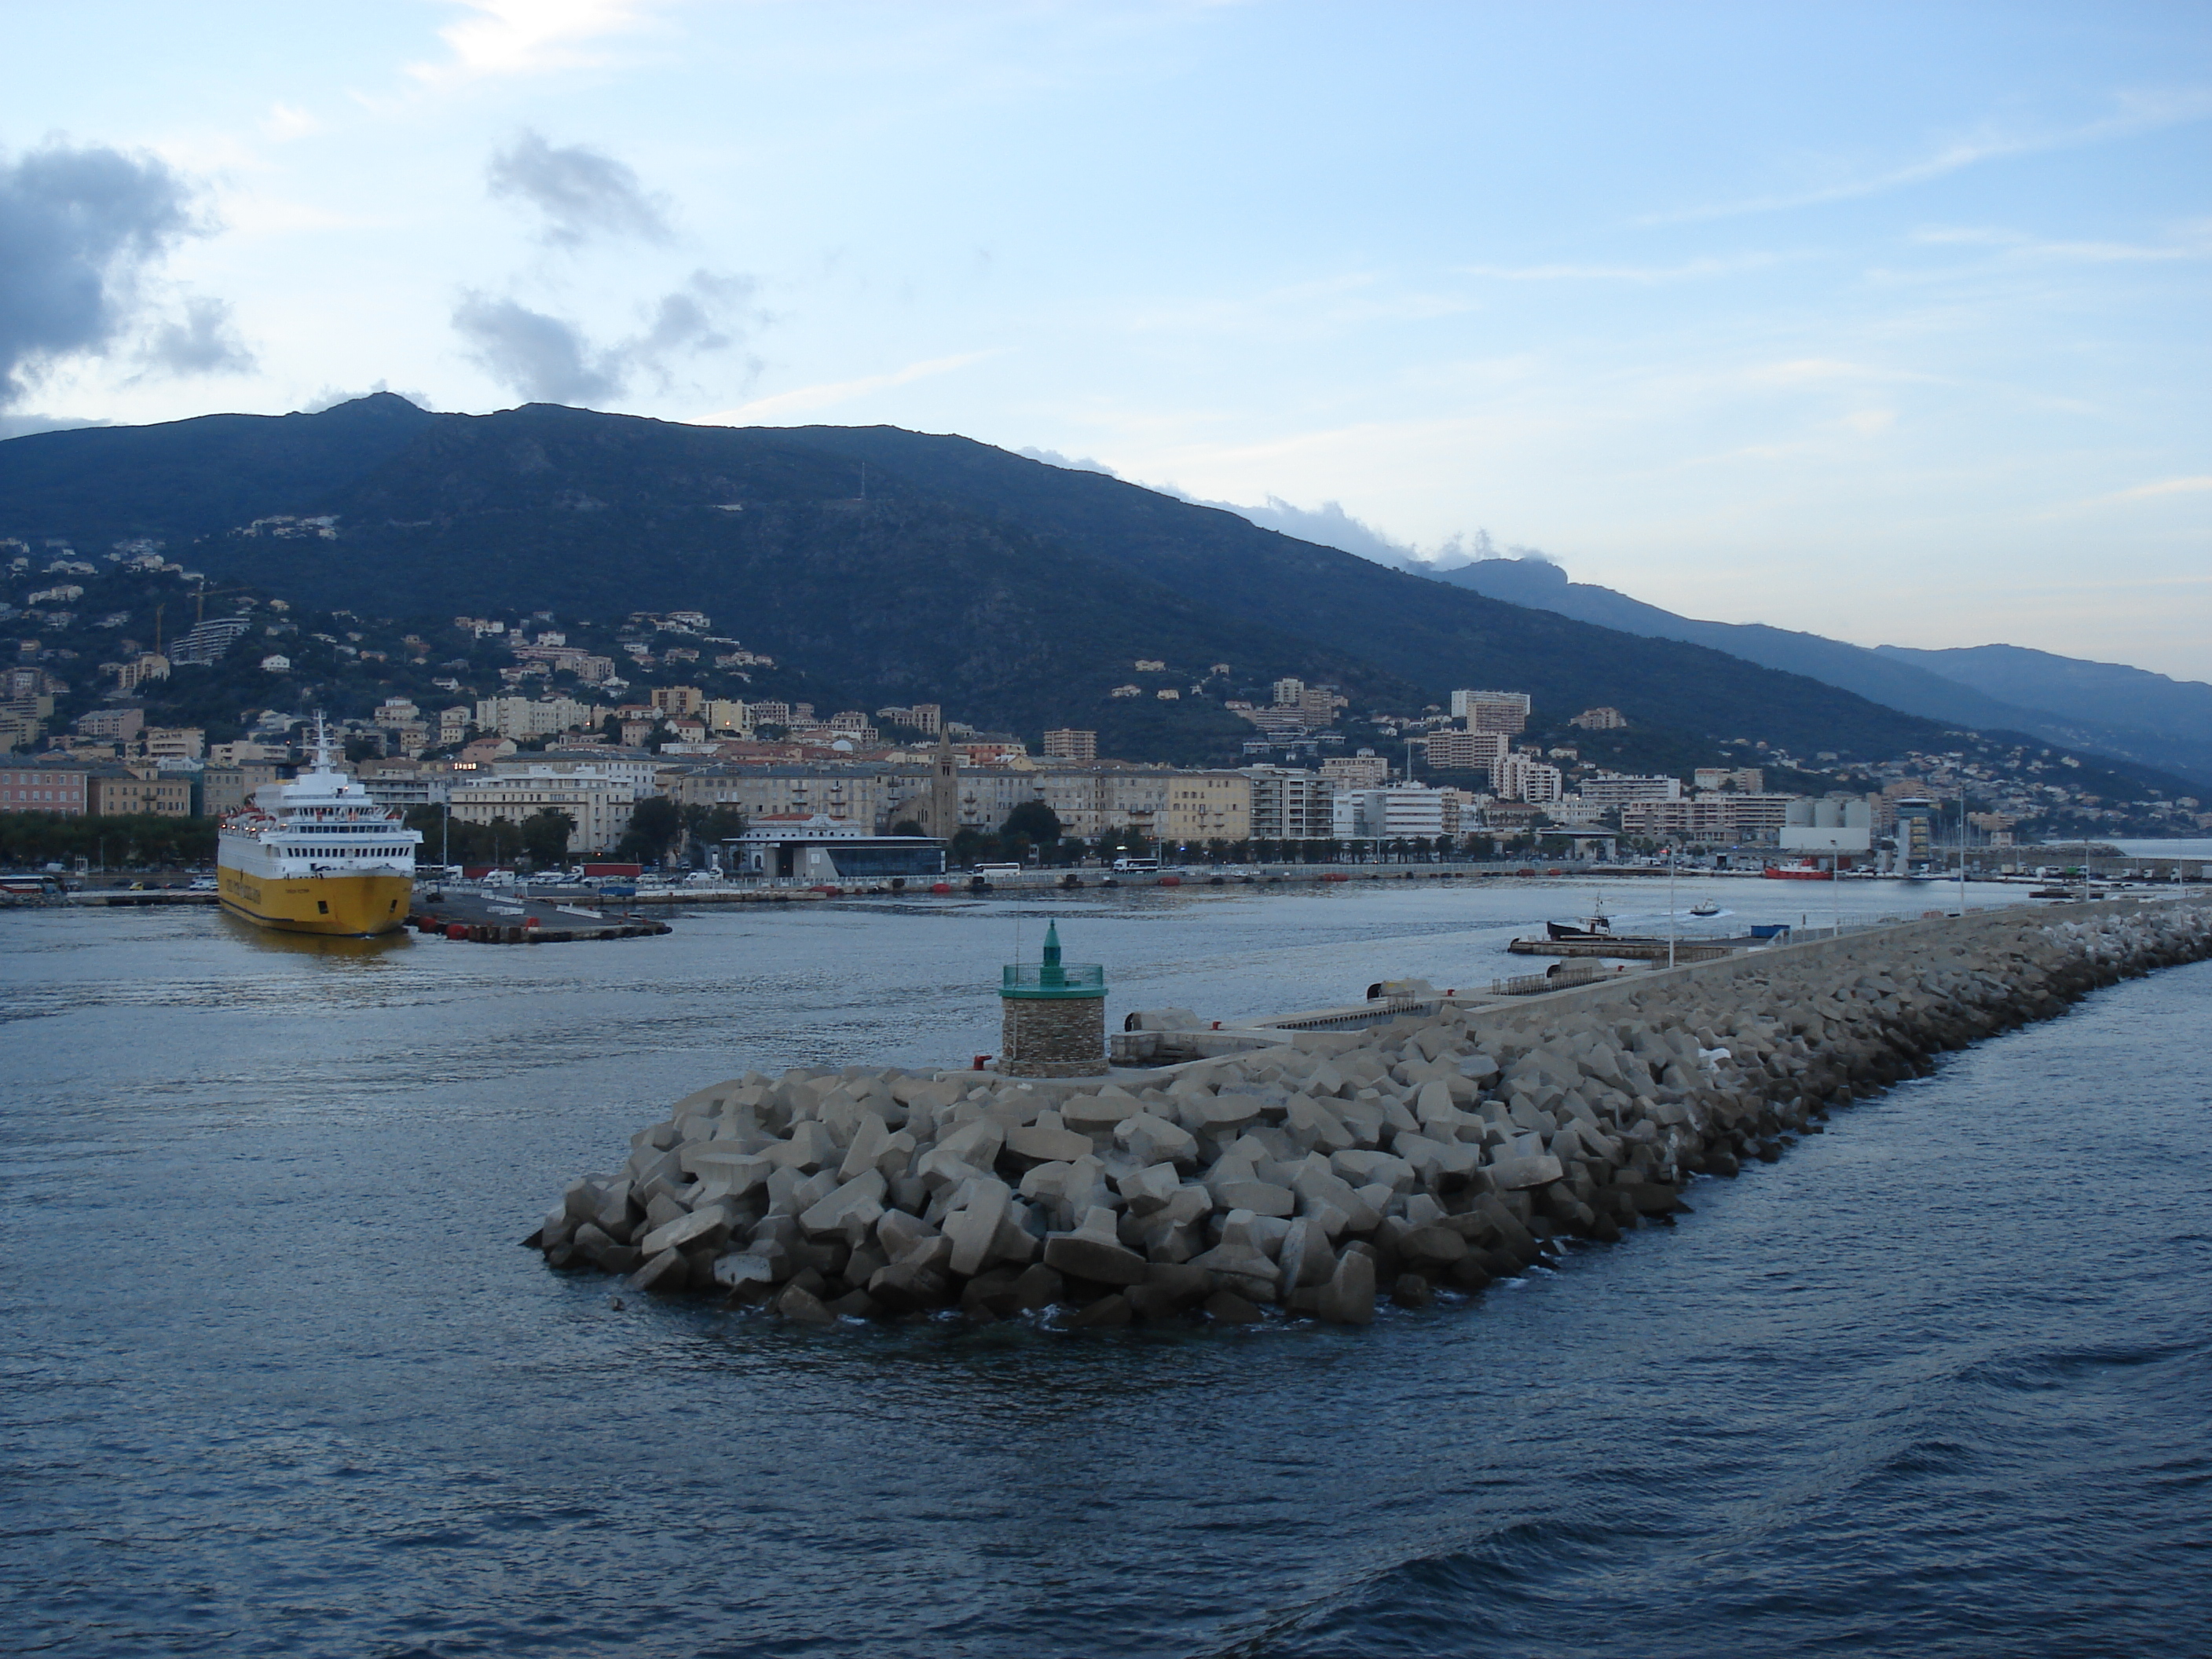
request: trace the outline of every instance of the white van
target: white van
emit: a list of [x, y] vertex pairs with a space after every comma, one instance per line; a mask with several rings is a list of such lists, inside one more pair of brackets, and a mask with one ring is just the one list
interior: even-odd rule
[[1118, 857], [1114, 860], [1113, 868], [1116, 873], [1148, 873], [1158, 872], [1161, 867], [1158, 858]]

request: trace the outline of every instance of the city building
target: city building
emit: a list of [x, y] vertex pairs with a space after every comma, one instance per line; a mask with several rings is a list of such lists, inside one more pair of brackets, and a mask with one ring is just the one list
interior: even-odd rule
[[176, 664], [211, 665], [225, 655], [233, 645], [252, 630], [251, 618], [240, 615], [204, 620], [196, 624], [171, 646], [167, 653], [168, 660]]
[[[681, 805], [726, 806], [743, 813], [749, 823], [805, 819], [819, 817], [857, 823], [871, 832], [896, 820], [893, 811], [927, 790], [927, 769], [916, 765], [896, 766], [883, 763], [857, 763], [831, 767], [790, 764], [737, 766], [709, 764], [667, 772], [658, 787]], [[927, 811], [897, 813], [927, 823]]]
[[193, 815], [193, 782], [188, 775], [165, 773], [150, 765], [94, 765], [87, 782], [86, 810], [91, 817], [151, 815], [185, 817]]
[[1527, 803], [1539, 804], [1559, 801], [1564, 793], [1564, 775], [1561, 770], [1522, 750], [1508, 753], [1492, 770], [1492, 791], [1498, 798]]
[[703, 711], [706, 725], [710, 732], [750, 737], [754, 730], [752, 716], [746, 703], [741, 701], [713, 698], [708, 702]]
[[1254, 840], [1296, 841], [1326, 839], [1334, 835], [1333, 785], [1315, 772], [1270, 766], [1255, 766], [1240, 769], [1251, 781], [1250, 835]]
[[1097, 734], [1095, 731], [1064, 728], [1046, 731], [1043, 737], [1043, 754], [1047, 758], [1087, 764], [1097, 759]]
[[82, 817], [87, 814], [90, 765], [43, 757], [35, 762], [18, 757], [0, 757], [0, 812], [37, 812]]
[[1682, 798], [1681, 781], [1676, 777], [1601, 773], [1580, 785], [1579, 793], [1584, 805], [1598, 808], [1618, 806], [1635, 800], [1677, 800]]
[[1241, 842], [1249, 837], [1253, 787], [1250, 777], [1235, 771], [1193, 772], [1177, 771], [1168, 777], [1165, 803], [1155, 817], [1156, 832], [1161, 843], [1196, 847], [1211, 841]]
[[1632, 801], [1620, 807], [1622, 833], [1629, 836], [1729, 843], [1773, 840], [1786, 821], [1790, 804], [1798, 798], [1785, 794], [1712, 792], [1698, 793], [1687, 799]]
[[1499, 690], [1455, 690], [1450, 694], [1449, 711], [1453, 717], [1465, 721], [1467, 730], [1474, 732], [1517, 734], [1524, 731], [1530, 709], [1529, 694]]
[[1506, 754], [1510, 751], [1510, 738], [1505, 734], [1449, 729], [1434, 732], [1423, 739], [1416, 739], [1422, 746], [1431, 770], [1480, 771], [1493, 776]]
[[241, 763], [209, 763], [201, 773], [200, 815], [219, 818], [246, 806], [261, 786], [276, 781], [282, 775], [279, 766], [270, 762], [251, 762]]
[[781, 814], [751, 823], [744, 835], [724, 842], [724, 869], [732, 874], [839, 883], [902, 878], [932, 880], [942, 878], [947, 869], [945, 843], [933, 837], [875, 835], [864, 824], [824, 814]]
[[1387, 758], [1368, 753], [1352, 757], [1335, 757], [1322, 760], [1319, 769], [1321, 775], [1338, 791], [1380, 787], [1390, 780], [1390, 763]]
[[142, 731], [138, 746], [141, 753], [148, 759], [202, 759], [205, 751], [204, 730], [200, 728], [164, 728], [147, 727]]
[[81, 735], [99, 739], [124, 742], [134, 742], [144, 728], [144, 709], [137, 707], [110, 707], [92, 711], [77, 718], [74, 724], [76, 732]]
[[633, 787], [611, 779], [576, 775], [507, 777], [495, 776], [454, 780], [448, 795], [449, 810], [455, 821], [488, 825], [499, 818], [517, 824], [543, 810], [566, 812], [573, 822], [567, 850], [592, 854], [611, 850], [628, 829], [637, 797]]
[[1941, 809], [1929, 799], [1909, 796], [1893, 799], [1894, 830], [1899, 859], [1909, 865], [1928, 864], [1935, 858]]
[[596, 725], [602, 712], [595, 707], [563, 696], [537, 699], [507, 696], [477, 701], [473, 723], [480, 732], [517, 741], [554, 735]]
[[1445, 833], [1445, 805], [1443, 792], [1414, 784], [1340, 793], [1332, 801], [1332, 827], [1334, 838], [1344, 841], [1387, 842], [1417, 838], [1431, 840]]
[[1764, 791], [1763, 772], [1761, 769], [1734, 769], [1723, 767], [1695, 768], [1692, 774], [1692, 784], [1699, 791], [1735, 790], [1756, 794]]
[[1607, 706], [1601, 706], [1585, 710], [1571, 720], [1570, 724], [1581, 729], [1590, 731], [1616, 730], [1623, 728], [1628, 724], [1619, 709]]

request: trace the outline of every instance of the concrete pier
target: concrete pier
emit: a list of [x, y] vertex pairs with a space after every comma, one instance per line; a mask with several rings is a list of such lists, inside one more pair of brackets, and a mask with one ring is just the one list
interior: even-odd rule
[[862, 1066], [739, 1077], [696, 1092], [634, 1136], [618, 1168], [574, 1182], [527, 1241], [556, 1268], [623, 1273], [642, 1290], [709, 1294], [810, 1324], [959, 1312], [975, 1321], [1024, 1316], [1069, 1330], [1193, 1318], [1233, 1325], [1266, 1317], [1366, 1323], [1383, 1297], [1419, 1306], [1521, 1273], [1571, 1237], [1602, 1242], [1669, 1218], [1690, 1181], [1775, 1159], [1856, 1100], [1929, 1067], [1936, 1054], [2063, 1010], [2101, 984], [2212, 955], [2212, 904], [2201, 896], [1940, 917], [1656, 971], [1620, 974], [1543, 995], [1474, 1000], [1407, 984], [1375, 988], [1403, 1006], [1351, 1029], [1272, 1029], [1264, 1045], [1142, 1073], [1034, 1079]]
[[471, 942], [501, 944], [547, 944], [614, 939], [665, 934], [672, 931], [668, 923], [652, 918], [602, 909], [580, 899], [546, 895], [501, 896], [486, 893], [453, 893], [434, 890], [416, 895], [406, 925], [422, 934]]

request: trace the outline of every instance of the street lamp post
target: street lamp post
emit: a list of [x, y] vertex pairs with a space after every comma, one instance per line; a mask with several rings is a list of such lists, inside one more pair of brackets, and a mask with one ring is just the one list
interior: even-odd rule
[[1668, 942], [1668, 966], [1671, 969], [1676, 963], [1677, 911], [1676, 907], [1676, 847], [1670, 841], [1668, 848], [1669, 924]]

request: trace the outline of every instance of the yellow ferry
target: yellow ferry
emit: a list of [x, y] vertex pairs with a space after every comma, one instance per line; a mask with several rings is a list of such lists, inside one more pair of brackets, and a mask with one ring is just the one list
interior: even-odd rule
[[420, 833], [406, 828], [397, 814], [371, 799], [363, 786], [333, 763], [331, 744], [319, 720], [313, 766], [292, 781], [262, 786], [251, 805], [227, 817], [219, 832], [217, 875], [222, 908], [263, 927], [308, 933], [362, 936], [394, 931], [404, 926], [409, 913]]

